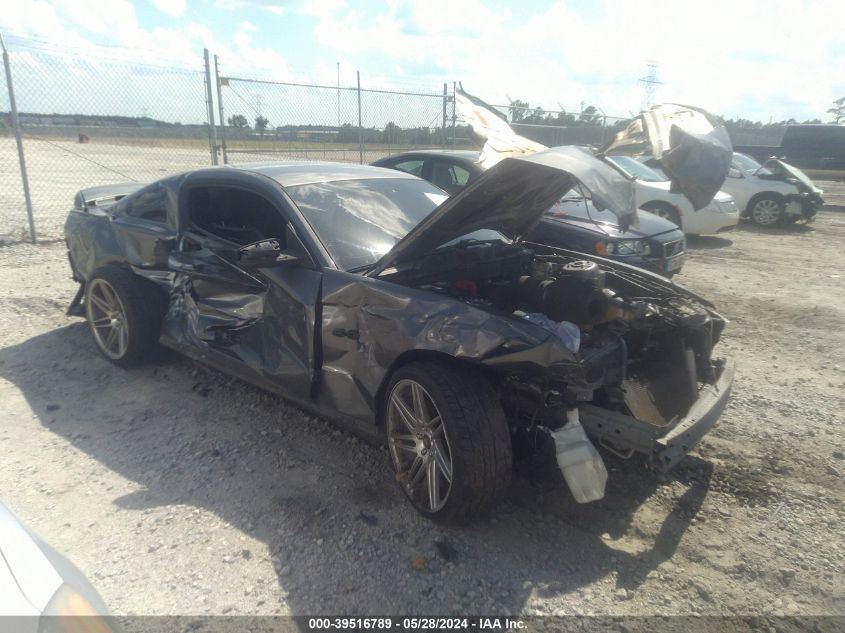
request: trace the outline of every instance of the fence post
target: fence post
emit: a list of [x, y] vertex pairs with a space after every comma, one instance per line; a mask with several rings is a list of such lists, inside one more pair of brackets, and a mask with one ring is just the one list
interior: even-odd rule
[[209, 139], [211, 159], [211, 165], [218, 165], [217, 153], [216, 149], [217, 145], [212, 92], [209, 53], [208, 49], [204, 48], [204, 60], [207, 98], [207, 118], [209, 126]]
[[447, 126], [447, 102], [448, 98], [447, 87], [447, 83], [444, 81], [443, 88], [442, 118], [441, 141], [441, 147], [445, 149], [447, 141], [446, 124]]
[[217, 100], [220, 128], [220, 138], [223, 161], [224, 164], [228, 164], [227, 148], [226, 143], [226, 130], [223, 106], [221, 82], [220, 82], [218, 62], [218, 57], [215, 53], [214, 57], [215, 79], [217, 90]]
[[37, 239], [35, 229], [32, 203], [30, 193], [24, 150], [22, 141], [21, 128], [16, 105], [9, 56], [1, 35], [0, 37], [0, 44], [3, 50], [3, 59], [9, 97], [13, 128], [14, 128], [21, 176], [28, 219], [30, 237], [31, 243], [36, 243]]
[[363, 136], [362, 119], [361, 96], [360, 71], [356, 71], [357, 77], [357, 89], [358, 111], [358, 120], [359, 142], [359, 164], [363, 164]]
[[456, 139], [456, 82], [453, 82], [452, 105], [452, 148], [455, 149]]

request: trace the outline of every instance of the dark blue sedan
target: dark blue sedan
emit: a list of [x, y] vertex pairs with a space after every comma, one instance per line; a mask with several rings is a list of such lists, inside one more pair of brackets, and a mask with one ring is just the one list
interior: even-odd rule
[[[590, 201], [588, 191], [579, 188], [571, 191], [551, 209], [526, 239], [534, 242], [602, 256], [670, 277], [679, 272], [683, 266], [686, 246], [684, 234], [673, 222], [649, 213], [638, 213], [639, 226], [622, 231], [614, 214], [609, 211], [598, 211]], [[430, 181], [451, 195], [455, 194], [485, 170], [477, 162], [478, 152], [463, 150], [420, 150], [391, 156], [377, 161], [373, 165], [395, 169], [416, 175]]]

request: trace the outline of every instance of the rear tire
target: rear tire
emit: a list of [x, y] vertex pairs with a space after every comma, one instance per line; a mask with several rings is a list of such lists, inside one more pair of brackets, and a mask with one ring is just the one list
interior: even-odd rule
[[84, 301], [85, 314], [97, 348], [106, 359], [119, 366], [127, 368], [142, 364], [157, 348], [161, 324], [166, 308], [166, 301], [163, 291], [149, 281], [121, 268], [112, 267], [99, 270], [86, 282]]
[[497, 396], [490, 385], [479, 373], [447, 363], [425, 361], [411, 363], [398, 369], [392, 377], [386, 392], [383, 407], [388, 446], [397, 481], [408, 499], [421, 514], [439, 523], [458, 524], [476, 517], [487, 510], [503, 497], [510, 485], [513, 461], [511, 440], [507, 422]]

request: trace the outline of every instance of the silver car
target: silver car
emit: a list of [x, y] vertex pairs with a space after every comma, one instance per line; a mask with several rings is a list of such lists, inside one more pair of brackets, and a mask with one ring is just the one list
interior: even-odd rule
[[116, 633], [118, 629], [97, 592], [81, 572], [67, 559], [27, 529], [6, 506], [0, 503], [0, 633], [46, 633], [70, 630], [88, 633]]

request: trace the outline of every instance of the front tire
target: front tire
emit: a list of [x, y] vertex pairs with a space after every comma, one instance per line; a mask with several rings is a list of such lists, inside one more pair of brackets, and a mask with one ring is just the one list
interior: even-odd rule
[[758, 226], [768, 228], [778, 225], [781, 221], [784, 215], [784, 207], [783, 202], [779, 197], [772, 195], [764, 195], [755, 199], [749, 207], [748, 215], [752, 222]]
[[386, 392], [383, 410], [389, 451], [399, 484], [408, 499], [421, 514], [435, 521], [446, 524], [463, 523], [487, 510], [503, 497], [509, 487], [512, 473], [512, 446], [506, 418], [494, 390], [479, 374], [451, 364], [436, 362], [413, 362], [395, 371]]
[[677, 210], [667, 203], [657, 202], [651, 202], [642, 206], [642, 209], [672, 222], [677, 226], [682, 229], [682, 225], [680, 216]]
[[86, 283], [84, 299], [85, 314], [96, 345], [102, 355], [111, 362], [125, 368], [134, 367], [144, 362], [157, 347], [160, 327], [166, 305], [162, 291], [151, 282], [121, 268], [105, 268], [96, 272]]

